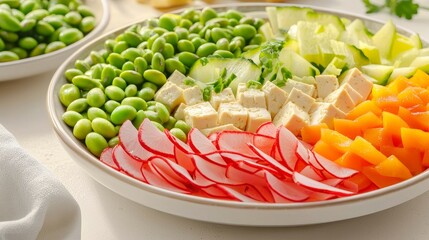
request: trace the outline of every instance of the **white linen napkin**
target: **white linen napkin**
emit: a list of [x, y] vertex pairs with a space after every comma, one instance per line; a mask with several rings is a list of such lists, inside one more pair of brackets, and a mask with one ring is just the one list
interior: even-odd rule
[[32, 157], [21, 148], [13, 135], [0, 124], [0, 240], [62, 239], [81, 239], [81, 215], [79, 206], [75, 200], [61, 183], [54, 176], [51, 172]]

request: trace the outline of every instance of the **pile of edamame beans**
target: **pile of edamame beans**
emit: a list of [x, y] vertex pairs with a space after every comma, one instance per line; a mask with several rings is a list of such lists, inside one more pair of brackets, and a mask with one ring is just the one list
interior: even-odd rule
[[63, 48], [81, 39], [87, 34], [95, 28], [96, 24], [96, 20], [93, 11], [79, 0], [0, 0], [0, 63], [14, 61], [49, 53]]
[[181, 120], [177, 120], [170, 114], [173, 110], [158, 102], [154, 101], [154, 96], [157, 90], [165, 84], [169, 76], [176, 70], [187, 75], [194, 62], [204, 57], [237, 58], [246, 50], [259, 46], [264, 40], [264, 36], [257, 31], [264, 23], [263, 19], [247, 17], [241, 12], [234, 10], [228, 10], [224, 12], [218, 12], [209, 7], [200, 10], [189, 9], [180, 14], [167, 14], [131, 26], [114, 38], [106, 40], [102, 49], [97, 51], [93, 50], [86, 58], [75, 61], [74, 68], [66, 69], [65, 76], [68, 82], [61, 87], [59, 94], [60, 101], [66, 108], [63, 118], [64, 122], [73, 129], [74, 136], [84, 142], [91, 153], [98, 157], [105, 148], [115, 146], [118, 142], [118, 134], [121, 124], [130, 119], [137, 129], [145, 118], [149, 118], [160, 130], [169, 129], [171, 134], [186, 142], [190, 126]]

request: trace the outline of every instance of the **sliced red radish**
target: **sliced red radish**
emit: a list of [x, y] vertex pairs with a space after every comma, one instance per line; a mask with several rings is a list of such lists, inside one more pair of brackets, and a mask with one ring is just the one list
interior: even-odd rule
[[153, 186], [163, 189], [177, 192], [180, 193], [189, 194], [193, 193], [191, 191], [182, 189], [177, 187], [173, 185], [167, 181], [146, 162], [144, 165], [143, 163], [141, 169], [141, 174], [144, 176], [147, 181], [147, 183]]
[[267, 154], [270, 154], [272, 151], [276, 141], [275, 137], [269, 137], [262, 135], [255, 135], [253, 141], [254, 145], [259, 149]]
[[325, 179], [320, 181], [320, 182], [334, 187], [338, 187], [338, 185], [344, 180], [342, 179], [335, 178], [331, 178], [329, 179]]
[[309, 154], [310, 154], [308, 149], [306, 148], [304, 144], [302, 144], [299, 140], [297, 143], [296, 155], [300, 158], [299, 159], [307, 163], [309, 162]]
[[338, 197], [335, 194], [329, 193], [324, 192], [312, 191], [308, 200], [306, 201], [322, 201], [332, 199]]
[[345, 190], [325, 184], [312, 179], [301, 174], [297, 172], [293, 172], [293, 178], [295, 182], [310, 189], [323, 192], [332, 193], [338, 196], [345, 196], [354, 194], [355, 193]]
[[145, 149], [141, 146], [138, 140], [138, 132], [137, 130], [131, 122], [130, 120], [126, 120], [122, 125], [119, 131], [118, 137], [120, 143], [123, 147], [126, 152], [131, 156], [141, 161], [145, 161], [152, 156], [154, 154]]
[[164, 132], [167, 137], [174, 145], [174, 146], [178, 148], [182, 151], [186, 153], [194, 153], [193, 149], [186, 143], [182, 141], [173, 135], [166, 129]]
[[195, 166], [194, 162], [192, 158], [193, 155], [189, 153], [182, 151], [182, 148], [175, 146], [174, 150], [175, 162], [178, 164], [183, 167], [191, 173], [193, 173], [195, 170]]
[[100, 158], [100, 161], [116, 170], [120, 170], [120, 168], [114, 160], [112, 154], [113, 156], [113, 148], [109, 148], [111, 147], [104, 149], [101, 154], [99, 160]]
[[308, 190], [300, 186], [293, 182], [287, 181], [283, 181], [279, 179], [270, 173], [269, 172], [265, 172], [265, 178], [270, 189], [278, 194], [283, 197], [287, 199], [295, 202], [304, 201], [309, 198], [309, 195]]
[[[216, 153], [217, 149], [215, 145], [213, 145], [212, 141], [199, 131], [199, 130], [195, 128], [190, 130], [188, 139], [189, 145], [193, 150], [195, 152], [203, 154], [205, 158], [207, 158], [211, 161], [222, 166], [226, 166], [227, 163], [225, 161], [219, 153]], [[208, 153], [213, 153], [211, 154]]]
[[251, 132], [228, 131], [224, 131], [220, 133], [219, 132], [217, 139], [217, 145], [219, 149], [219, 150], [223, 151], [234, 152], [238, 152], [243, 155], [250, 157], [256, 157], [255, 153], [254, 153], [250, 149], [247, 144], [252, 143], [253, 145], [254, 134], [250, 133]]
[[259, 162], [263, 162], [263, 159], [254, 154], [255, 155], [251, 157], [247, 155], [243, 155], [243, 154], [239, 152], [229, 151], [219, 151], [219, 152], [221, 155], [228, 163], [242, 161], [246, 161], [258, 163]]
[[218, 187], [221, 189], [222, 189], [232, 198], [239, 201], [244, 202], [261, 202], [254, 199], [258, 197], [256, 197], [252, 198], [247, 196], [243, 194], [238, 191], [237, 191], [230, 187], [226, 186], [219, 185]]
[[168, 182], [176, 187], [185, 191], [191, 191], [190, 187], [192, 179], [187, 171], [178, 165], [177, 164], [173, 167], [168, 162], [172, 163], [169, 159], [163, 158], [159, 156], [154, 157], [149, 159], [148, 164], [152, 171], [157, 173]]
[[328, 159], [315, 152], [313, 153], [315, 158], [315, 159], [320, 165], [323, 169], [334, 176], [338, 178], [346, 178], [350, 177], [355, 174], [359, 172], [355, 170], [343, 167]]
[[174, 145], [169, 139], [166, 134], [162, 132], [155, 126], [151, 122], [147, 117], [142, 123], [138, 131], [138, 139], [140, 143], [144, 148], [153, 153], [166, 157], [174, 159]]
[[256, 131], [257, 134], [260, 135], [261, 135], [274, 138], [276, 137], [278, 129], [272, 122], [266, 122], [259, 126], [259, 127]]
[[226, 176], [226, 167], [215, 164], [197, 155], [194, 155], [193, 158], [196, 169], [201, 175], [210, 180], [216, 183], [222, 184], [233, 185], [242, 184], [241, 182], [237, 182], [230, 179]]
[[292, 170], [291, 172], [290, 170], [275, 159], [273, 158], [269, 155], [259, 149], [255, 146], [251, 144], [249, 144], [249, 146], [251, 149], [253, 151], [261, 158], [265, 160], [268, 164], [281, 172], [289, 176], [293, 175], [292, 174]]
[[298, 159], [297, 154], [297, 149], [299, 141], [298, 140], [295, 135], [286, 128], [284, 127], [280, 127], [277, 136], [277, 146], [281, 159], [285, 162], [287, 166], [290, 170], [294, 170]]
[[321, 181], [325, 179], [322, 174], [322, 173], [318, 172], [321, 170], [314, 169], [311, 165], [307, 165], [307, 166], [303, 168], [300, 172], [303, 175], [317, 181]]
[[142, 174], [141, 173], [140, 169], [143, 163], [142, 161], [137, 160], [131, 156], [123, 149], [122, 145], [119, 144], [114, 147], [112, 154], [113, 159], [122, 171], [126, 173], [128, 175], [139, 180], [146, 182], [146, 180]]
[[323, 170], [323, 168], [316, 159], [315, 155], [312, 151], [308, 150], [308, 163], [313, 167], [318, 170]]

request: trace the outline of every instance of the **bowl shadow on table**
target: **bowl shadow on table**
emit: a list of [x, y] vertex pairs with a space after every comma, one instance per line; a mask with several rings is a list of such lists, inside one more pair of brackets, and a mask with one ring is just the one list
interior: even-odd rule
[[[423, 206], [429, 196], [429, 192], [398, 206], [362, 217], [328, 223], [291, 227], [254, 227], [226, 225], [193, 220], [172, 215], [155, 210], [136, 203], [117, 194], [91, 178], [87, 178], [93, 183], [102, 209], [109, 229], [113, 235], [113, 239], [117, 237], [126, 237], [132, 239], [137, 236], [151, 236], [155, 235], [154, 231], [159, 231], [160, 226], [169, 226], [162, 232], [157, 232], [158, 239], [170, 239], [175, 236], [181, 236], [175, 239], [221, 239], [225, 240], [234, 239], [263, 239], [269, 237], [270, 240], [287, 239], [314, 240], [315, 235], [320, 239], [390, 239], [404, 239], [405, 234], [415, 233], [424, 237], [412, 239], [425, 239], [428, 222], [414, 222], [418, 215], [423, 215], [420, 219], [428, 219], [429, 209], [422, 209], [412, 208], [412, 206]], [[117, 204], [122, 202], [122, 206]]]

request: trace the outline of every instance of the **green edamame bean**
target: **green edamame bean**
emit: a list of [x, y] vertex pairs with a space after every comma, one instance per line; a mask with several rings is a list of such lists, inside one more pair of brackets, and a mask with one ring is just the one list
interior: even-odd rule
[[34, 19], [25, 19], [20, 22], [21, 27], [21, 31], [23, 32], [27, 32], [33, 29], [36, 25], [37, 21]]
[[143, 40], [142, 36], [135, 32], [130, 31], [126, 31], [124, 34], [124, 39], [127, 44], [131, 47], [137, 47]]
[[125, 91], [126, 85], [127, 87], [127, 82], [123, 79], [119, 77], [115, 77], [112, 82], [112, 85], [115, 86], [119, 87], [120, 88]]
[[94, 88], [90, 90], [89, 91], [87, 94], [87, 101], [89, 106], [94, 107], [100, 107], [104, 105], [106, 101], [106, 97], [103, 91], [99, 88]]
[[166, 40], [164, 38], [158, 37], [160, 38], [155, 39], [151, 47], [152, 52], [156, 53], [157, 52], [161, 52], [161, 54], [164, 50], [165, 44], [166, 44]]
[[61, 15], [66, 15], [71, 10], [66, 5], [59, 3], [55, 4], [54, 4], [49, 7], [48, 10], [50, 14]]
[[143, 75], [144, 79], [157, 85], [160, 86], [164, 85], [166, 83], [167, 79], [166, 77], [162, 72], [155, 69], [149, 69], [145, 71]]
[[132, 125], [133, 123], [134, 127], [138, 129], [143, 121], [147, 118], [147, 117], [144, 111], [143, 110], [139, 110], [139, 112], [138, 110], [135, 117], [132, 121]]
[[185, 121], [181, 120], [177, 120], [177, 121], [174, 126], [176, 128], [180, 129], [186, 134], [188, 134], [191, 129], [191, 128]]
[[0, 9], [0, 29], [3, 29], [7, 31], [13, 32], [17, 32], [21, 30], [21, 28], [20, 21], [14, 16], [9, 12], [3, 9]]
[[91, 51], [89, 56], [93, 64], [105, 63], [105, 59], [103, 57], [99, 52], [95, 51]]
[[138, 90], [136, 85], [134, 84], [130, 84], [125, 88], [124, 92], [125, 91], [126, 98], [127, 97], [132, 97], [137, 95]]
[[50, 15], [46, 17], [41, 20], [49, 24], [56, 29], [61, 28], [59, 27], [67, 26], [63, 19], [63, 16], [59, 15]]
[[166, 106], [164, 104], [157, 102], [155, 104], [156, 111], [158, 115], [159, 120], [160, 118], [160, 123], [164, 123], [168, 121], [170, 116], [170, 113]]
[[223, 58], [233, 58], [235, 57], [234, 54], [229, 51], [225, 50], [217, 50], [212, 54], [218, 56], [219, 56]]
[[73, 134], [77, 139], [81, 140], [85, 139], [88, 134], [92, 132], [91, 121], [85, 118], [81, 118], [83, 119], [78, 120], [73, 128]]
[[156, 39], [158, 39], [160, 35], [156, 33], [152, 35], [147, 41], [147, 48], [150, 49], [152, 48], [152, 46]]
[[166, 33], [169, 32], [169, 31], [161, 27], [156, 27], [152, 29], [153, 32], [158, 35], [161, 36]]
[[227, 10], [225, 17], [231, 19], [236, 19], [234, 20], [240, 21], [240, 19], [244, 17], [244, 14], [236, 10], [230, 9], [231, 10]]
[[120, 137], [116, 136], [112, 138], [108, 141], [108, 146], [111, 148], [115, 147], [118, 143], [119, 145], [119, 138]]
[[143, 54], [143, 50], [138, 48], [137, 48], [132, 47], [127, 49], [123, 51], [122, 50], [121, 56], [125, 57], [123, 58], [130, 61], [134, 61], [137, 57], [141, 57]]
[[[18, 47], [15, 47], [8, 50], [15, 53], [18, 55], [19, 59], [23, 59], [29, 56], [28, 55], [28, 54], [26, 50]], [[0, 48], [1, 50], [1, 46]]]
[[166, 59], [174, 57], [175, 52], [174, 47], [172, 44], [166, 43], [164, 48], [164, 52], [163, 50], [162, 54], [164, 57], [164, 59]]
[[124, 70], [120, 75], [120, 77], [124, 79], [128, 84], [135, 84], [137, 85], [143, 83], [143, 79], [142, 75], [138, 72], [133, 70]]
[[39, 44], [30, 52], [29, 56], [31, 57], [38, 56], [44, 53], [47, 46], [47, 44], [45, 43], [41, 43]]
[[96, 118], [92, 120], [91, 125], [92, 128], [94, 132], [101, 134], [104, 137], [108, 139], [116, 136], [116, 132], [115, 127], [111, 122], [103, 118]]
[[82, 20], [82, 17], [78, 12], [74, 11], [69, 11], [64, 17], [64, 21], [69, 24], [75, 26], [79, 25]]
[[78, 98], [70, 103], [67, 107], [67, 111], [75, 111], [81, 113], [87, 110], [88, 106], [88, 104], [87, 99], [83, 98]]
[[212, 40], [215, 42], [219, 41], [219, 40], [224, 38], [229, 40], [230, 39], [232, 38], [231, 34], [226, 30], [225, 29], [216, 27], [217, 28], [213, 28], [210, 33], [211, 35]]
[[97, 157], [101, 157], [100, 156], [104, 149], [108, 147], [108, 145], [107, 140], [100, 134], [95, 132], [92, 132], [88, 133], [85, 139], [85, 144], [90, 152]]
[[103, 69], [103, 67], [101, 63], [96, 63], [98, 64], [93, 65], [90, 70], [91, 74], [91, 78], [96, 79], [97, 79], [98, 82], [101, 78], [101, 74]]
[[122, 67], [122, 71], [131, 70], [135, 70], [135, 67], [133, 62], [129, 61], [127, 61]]
[[62, 85], [59, 91], [59, 97], [60, 101], [64, 106], [68, 107], [70, 104], [71, 103], [77, 99], [81, 98], [81, 94], [79, 88], [73, 84], [66, 84]]
[[188, 141], [187, 140], [187, 136], [181, 129], [177, 128], [172, 128], [170, 131], [171, 134], [179, 139], [184, 142]]
[[257, 34], [250, 40], [249, 45], [260, 45], [264, 40], [264, 36], [263, 38], [262, 34]]
[[167, 72], [171, 74], [176, 70], [182, 73], [182, 74], [186, 74], [186, 68], [184, 64], [178, 60], [173, 58], [170, 58], [165, 61], [165, 68]]
[[169, 120], [163, 124], [164, 128], [169, 129], [169, 130], [173, 128], [174, 128], [174, 126], [177, 120], [174, 117], [170, 116], [169, 115]]
[[240, 36], [244, 38], [245, 40], [249, 40], [253, 38], [256, 34], [257, 32], [254, 26], [247, 24], [240, 24], [236, 26], [235, 25], [233, 32], [234, 36]]
[[131, 106], [127, 105], [120, 105], [113, 110], [110, 116], [111, 121], [115, 124], [119, 125], [126, 121], [126, 120], [130, 120], [132, 121], [135, 117], [137, 112], [135, 108]]
[[143, 74], [146, 69], [147, 71], [148, 64], [146, 60], [142, 57], [136, 57], [134, 60], [134, 62], [135, 70], [142, 75]]
[[207, 42], [206, 40], [199, 37], [196, 37], [191, 40], [191, 41], [194, 46], [195, 49], [197, 49], [202, 45]]
[[110, 66], [111, 65], [106, 65], [103, 69], [101, 73], [100, 80], [101, 84], [105, 87], [106, 87], [112, 84], [113, 79], [117, 76], [116, 75], [114, 67]]
[[32, 11], [41, 8], [41, 6], [38, 2], [34, 1], [24, 1], [20, 4], [19, 9], [19, 10], [25, 14], [27, 14]]
[[[164, 56], [160, 53], [159, 52], [155, 52], [153, 55], [151, 62], [151, 68], [160, 72], [164, 72], [165, 68], [165, 60]], [[148, 71], [147, 69], [145, 72]]]
[[195, 48], [191, 41], [190, 41], [186, 39], [183, 39], [178, 41], [177, 47], [180, 52], [186, 52], [184, 51], [193, 53], [195, 52]]
[[65, 73], [66, 80], [70, 82], [72, 81], [73, 77], [80, 75], [83, 75], [83, 72], [78, 69], [74, 68], [70, 68], [66, 70]]
[[251, 25], [253, 26], [255, 22], [255, 19], [251, 17], [246, 16], [242, 18], [241, 18], [239, 22], [241, 24], [246, 24]]
[[109, 52], [113, 52], [113, 49], [116, 44], [116, 41], [112, 39], [108, 39], [104, 42], [104, 46], [106, 50], [107, 49]]
[[161, 36], [165, 39], [166, 43], [168, 43], [174, 46], [176, 46], [179, 40], [179, 36], [178, 35], [176, 32], [169, 32], [165, 33]]
[[178, 40], [187, 39], [188, 39], [189, 34], [189, 30], [188, 32], [187, 28], [181, 27], [176, 27], [175, 30], [174, 30], [178, 37]]
[[223, 38], [219, 39], [216, 43], [216, 46], [218, 50], [229, 50], [229, 40], [225, 38]]
[[81, 21], [79, 25], [79, 29], [85, 34], [90, 32], [94, 29], [96, 25], [96, 21], [95, 17], [91, 16], [85, 16]]
[[63, 42], [67, 45], [69, 45], [73, 43], [78, 41], [84, 37], [83, 33], [78, 29], [76, 28], [70, 28], [63, 30], [59, 35], [59, 40]]
[[149, 49], [145, 49], [143, 54], [143, 58], [145, 59], [149, 66], [151, 64], [153, 56], [153, 52]]
[[1, 38], [6, 42], [13, 43], [17, 41], [18, 41], [19, 37], [20, 36], [16, 33], [10, 32], [3, 30], [0, 28], [0, 38]]
[[119, 103], [123, 99], [125, 98], [125, 94], [124, 90], [116, 86], [112, 85], [111, 86], [107, 86], [105, 89], [105, 93], [108, 98], [112, 100], [118, 101]]
[[92, 9], [89, 7], [85, 5], [79, 5], [77, 8], [78, 13], [83, 16], [86, 17], [92, 16], [93, 17], [95, 16]]
[[192, 33], [198, 33], [203, 29], [204, 25], [200, 22], [196, 22], [192, 24], [193, 25], [189, 27], [189, 32]]
[[36, 28], [36, 33], [42, 36], [48, 36], [52, 35], [55, 31], [55, 28], [47, 22], [43, 20], [39, 20], [41, 21], [38, 21], [35, 28]]
[[154, 122], [155, 122], [159, 123], [160, 121], [159, 117], [158, 116], [157, 112], [156, 112], [153, 110], [149, 110], [149, 108], [148, 106], [148, 110], [144, 111], [145, 114], [148, 119]]
[[187, 52], [182, 52], [178, 54], [178, 58], [180, 62], [182, 62], [185, 66], [190, 67], [199, 59], [199, 56], [193, 53]]
[[45, 51], [45, 53], [48, 53], [56, 51], [65, 47], [66, 47], [66, 44], [60, 41], [55, 41], [50, 43], [46, 46]]
[[24, 48], [22, 49], [30, 50], [36, 47], [38, 44], [37, 40], [32, 37], [23, 37], [25, 38], [21, 38], [18, 43], [19, 47]]
[[203, 7], [200, 18], [203, 23], [205, 23], [211, 19], [215, 18], [219, 15], [218, 14], [213, 8], [209, 7], [205, 7], [204, 9]]
[[[146, 101], [154, 100], [153, 99], [155, 94], [155, 90], [153, 88], [149, 87], [144, 87], [139, 91], [137, 96], [141, 98]], [[146, 82], [149, 83], [151, 82]]]
[[112, 113], [114, 109], [116, 109], [119, 105], [120, 107], [120, 103], [114, 100], [108, 100], [104, 105], [104, 109], [105, 109], [107, 113]]
[[174, 18], [169, 14], [163, 14], [159, 19], [159, 27], [161, 27], [169, 31], [173, 31], [176, 26], [177, 26], [177, 22], [175, 18]]
[[116, 67], [117, 68], [121, 69], [124, 64], [125, 64], [126, 60], [118, 53], [114, 53], [116, 52], [109, 54], [108, 58], [107, 59], [107, 63], [108, 63]]
[[128, 105], [133, 107], [137, 110], [136, 111], [142, 110], [146, 110], [147, 106], [147, 105], [146, 101], [139, 97], [127, 97], [122, 100], [121, 105]]
[[104, 112], [101, 108], [95, 107], [90, 107], [87, 112], [87, 115], [88, 119], [92, 121], [93, 119], [97, 118], [101, 118], [108, 119], [108, 117], [105, 111]]
[[[151, 121], [153, 125], [154, 123], [154, 126], [158, 128], [162, 133], [165, 129], [163, 126], [163, 125], [156, 121], [152, 120]], [[150, 119], [149, 116], [148, 118]]]
[[30, 12], [26, 14], [25, 18], [30, 19], [34, 19], [38, 21], [44, 18], [49, 15], [49, 14], [48, 10], [44, 9], [35, 9]]
[[196, 52], [196, 54], [200, 57], [206, 57], [210, 55], [216, 51], [217, 49], [216, 44], [209, 42], [207, 43], [205, 43], [198, 48]]
[[85, 90], [90, 90], [94, 88], [102, 88], [102, 86], [100, 82], [96, 80], [91, 78], [90, 76], [84, 75], [80, 75], [73, 77], [72, 82], [72, 83], [80, 89]]
[[193, 22], [188, 19], [181, 19], [179, 22], [179, 26], [183, 28], [188, 29], [192, 26]]
[[67, 111], [63, 113], [62, 118], [62, 119], [68, 126], [73, 127], [75, 126], [77, 122], [81, 119], [83, 119], [83, 116], [79, 113], [75, 111]]

